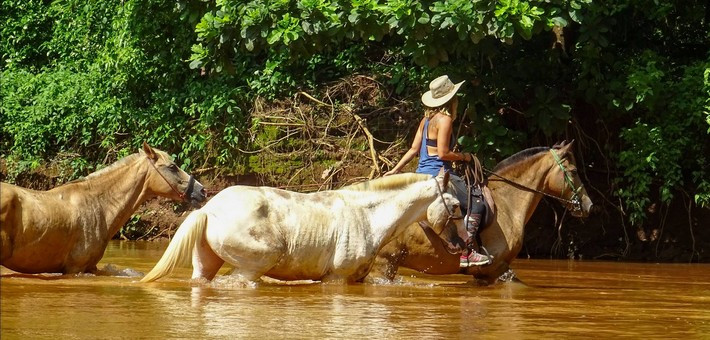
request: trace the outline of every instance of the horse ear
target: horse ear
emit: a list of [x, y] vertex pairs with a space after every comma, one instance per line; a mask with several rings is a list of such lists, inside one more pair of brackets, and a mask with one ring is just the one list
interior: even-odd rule
[[566, 154], [571, 148], [574, 142], [574, 140], [573, 140], [568, 143], [564, 144], [563, 145], [560, 149], [562, 155]]
[[152, 160], [157, 160], [157, 155], [153, 149], [144, 141], [143, 142], [142, 148], [147, 157]]

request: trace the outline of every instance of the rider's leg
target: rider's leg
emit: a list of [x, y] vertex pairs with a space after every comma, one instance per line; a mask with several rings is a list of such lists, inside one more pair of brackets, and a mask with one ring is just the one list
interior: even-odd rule
[[461, 205], [461, 212], [464, 216], [464, 223], [466, 230], [459, 230], [458, 233], [460, 238], [464, 241], [468, 248], [463, 252], [459, 263], [463, 267], [486, 264], [489, 264], [489, 259], [486, 255], [480, 254], [475, 251], [475, 234], [485, 214], [485, 206], [481, 195], [472, 197], [471, 204], [471, 212], [467, 213], [469, 198], [468, 188], [466, 182], [461, 178], [451, 173], [449, 183], [454, 187], [456, 196]]
[[481, 195], [471, 196], [470, 210], [464, 218], [464, 224], [466, 228], [466, 237], [465, 242], [467, 249], [462, 255], [460, 259], [460, 267], [467, 267], [477, 265], [490, 264], [490, 259], [488, 256], [481, 254], [475, 251], [475, 245], [476, 235], [480, 227], [486, 211], [485, 205]]

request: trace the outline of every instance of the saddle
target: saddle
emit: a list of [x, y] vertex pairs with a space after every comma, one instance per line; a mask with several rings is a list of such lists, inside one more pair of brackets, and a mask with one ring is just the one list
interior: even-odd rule
[[[483, 201], [485, 209], [481, 223], [478, 227], [474, 236], [477, 247], [482, 252], [487, 254], [487, 250], [483, 247], [480, 237], [480, 231], [492, 224], [495, 218], [496, 209], [491, 190], [487, 186], [487, 181], [483, 176], [483, 171], [478, 159], [474, 156], [471, 162], [464, 165], [464, 176], [460, 176], [465, 179], [467, 185], [469, 197], [477, 197]], [[461, 250], [456, 250], [455, 243], [459, 242], [463, 243], [464, 238], [458, 238], [458, 241], [442, 239], [439, 234], [435, 232], [427, 222], [420, 221], [419, 224], [426, 236], [432, 244], [440, 243], [446, 251], [452, 254], [458, 253]]]
[[471, 189], [472, 193], [471, 194], [472, 196], [481, 198], [484, 204], [485, 208], [485, 212], [483, 218], [482, 223], [479, 227], [479, 230], [488, 226], [492, 224], [494, 219], [495, 213], [495, 205], [490, 188], [487, 187], [487, 181], [474, 188]]

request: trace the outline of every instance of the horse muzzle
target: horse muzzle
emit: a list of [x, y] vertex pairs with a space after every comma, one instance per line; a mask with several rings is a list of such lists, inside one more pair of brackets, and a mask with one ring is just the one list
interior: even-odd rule
[[593, 204], [590, 198], [586, 195], [582, 197], [580, 203], [574, 205], [570, 211], [573, 217], [580, 218], [587, 218], [592, 210]]
[[199, 206], [199, 202], [200, 203], [204, 202], [207, 198], [207, 193], [203, 185], [199, 182], [195, 180], [193, 176], [190, 176], [189, 183], [188, 181], [188, 186], [184, 194], [185, 201], [189, 202], [194, 206]]

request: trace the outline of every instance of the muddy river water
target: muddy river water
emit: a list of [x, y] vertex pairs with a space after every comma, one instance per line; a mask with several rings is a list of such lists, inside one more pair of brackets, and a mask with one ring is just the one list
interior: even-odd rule
[[211, 283], [190, 283], [190, 269], [181, 269], [169, 277], [150, 284], [137, 283], [141, 273], [147, 272], [161, 255], [167, 243], [120, 242], [112, 241], [99, 267], [104, 269], [104, 275], [59, 276], [53, 275], [29, 276], [17, 275], [3, 268], [0, 284], [0, 323], [2, 339], [143, 338], [253, 338], [298, 339], [308, 338], [381, 339], [418, 338], [434, 339], [453, 338], [511, 339], [588, 338], [665, 338], [710, 339], [710, 264], [660, 264], [548, 260], [517, 260], [513, 266], [522, 283], [506, 283], [488, 287], [475, 287], [466, 275], [433, 276], [402, 269], [395, 283], [375, 282], [349, 285], [300, 282], [286, 283], [268, 280], [257, 284], [245, 284], [223, 275]]

